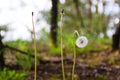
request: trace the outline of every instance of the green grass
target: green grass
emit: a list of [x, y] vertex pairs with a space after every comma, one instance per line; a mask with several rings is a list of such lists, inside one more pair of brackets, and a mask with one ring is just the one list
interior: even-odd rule
[[102, 75], [99, 74], [95, 79], [96, 80], [109, 80], [106, 76]]
[[[84, 35], [87, 36], [88, 40], [88, 44], [85, 48], [79, 49], [78, 47], [77, 52], [77, 54], [79, 54], [83, 52], [88, 53], [89, 53], [90, 50], [103, 50], [111, 47], [111, 39], [109, 38], [102, 38], [94, 37], [90, 35], [86, 35], [88, 34]], [[46, 52], [49, 54], [61, 55], [60, 54], [60, 47], [59, 49], [60, 45], [60, 35], [58, 35], [58, 48], [56, 48], [51, 44], [51, 40], [48, 38], [50, 38], [48, 34], [48, 32], [45, 32], [43, 29], [42, 36], [39, 41], [38, 39], [37, 41], [37, 45], [38, 49], [36, 50], [41, 51], [45, 48], [44, 45], [45, 45], [50, 49]], [[24, 41], [19, 39], [20, 40], [5, 42], [5, 44], [6, 44], [19, 49], [27, 52], [33, 52], [33, 48], [31, 48], [32, 44], [32, 43], [28, 41]], [[72, 45], [73, 34], [68, 34], [70, 33], [63, 32], [63, 46], [64, 50], [63, 50], [65, 55], [68, 55], [73, 52], [73, 43]]]
[[19, 65], [20, 65], [23, 70], [27, 71], [31, 70], [32, 66], [33, 68], [34, 61], [33, 57], [31, 57], [28, 53], [27, 55], [23, 55], [18, 53], [19, 54], [15, 54], [16, 56], [17, 61]]
[[4, 80], [2, 79], [7, 80], [25, 80], [25, 79], [27, 75], [28, 74], [24, 72], [24, 73], [17, 72], [14, 70], [9, 70], [8, 68], [4, 68], [3, 71], [0, 71], [0, 80]]
[[29, 51], [29, 46], [30, 42], [28, 41], [26, 41], [19, 39], [15, 41], [8, 41], [4, 43], [12, 47], [17, 48], [24, 51]]

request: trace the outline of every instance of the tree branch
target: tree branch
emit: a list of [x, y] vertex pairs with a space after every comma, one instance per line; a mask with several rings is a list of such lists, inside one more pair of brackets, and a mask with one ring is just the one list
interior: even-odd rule
[[[27, 55], [28, 53], [18, 49], [11, 47], [7, 45], [4, 45], [4, 47], [10, 49], [21, 53]], [[30, 54], [29, 55], [33, 57], [35, 56], [31, 54]]]

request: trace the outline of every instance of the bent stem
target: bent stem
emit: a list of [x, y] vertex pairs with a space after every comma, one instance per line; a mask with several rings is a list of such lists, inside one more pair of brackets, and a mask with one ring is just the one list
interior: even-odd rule
[[76, 52], [75, 43], [74, 45], [74, 59], [72, 71], [72, 80], [74, 80], [74, 74], [75, 70], [76, 58]]
[[63, 9], [61, 12], [61, 18], [60, 22], [61, 20], [60, 27], [60, 35], [61, 39], [60, 37], [61, 44], [61, 48], [60, 46], [61, 50], [61, 57], [62, 69], [63, 80], [65, 80], [65, 74], [64, 67], [64, 63], [63, 58], [64, 60], [63, 53], [63, 47], [62, 42], [63, 44], [62, 37], [62, 24], [63, 18], [62, 20], [63, 16]]
[[74, 80], [74, 74], [75, 70], [76, 58], [76, 50], [75, 41], [74, 37], [75, 39], [75, 33], [79, 38], [79, 34], [77, 30], [75, 30], [74, 33], [73, 43], [74, 47], [74, 53], [73, 54], [74, 58], [72, 70], [72, 80]]
[[35, 62], [34, 67], [35, 68], [34, 71], [34, 80], [38, 79], [37, 78], [37, 55], [36, 42], [36, 37], [35, 30], [33, 17], [34, 13], [32, 11], [32, 23], [33, 29], [34, 41], [34, 53], [35, 59], [34, 57]]
[[75, 34], [79, 37], [80, 36], [77, 30], [74, 31], [74, 36]]

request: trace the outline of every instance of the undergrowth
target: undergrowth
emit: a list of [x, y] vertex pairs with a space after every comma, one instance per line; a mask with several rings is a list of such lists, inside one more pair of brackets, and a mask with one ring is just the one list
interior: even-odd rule
[[23, 72], [19, 73], [21, 72], [17, 72], [14, 70], [9, 70], [8, 68], [4, 68], [1, 72], [0, 70], [0, 80], [4, 80], [2, 79], [7, 80], [25, 80], [26, 76], [28, 76], [28, 74], [24, 72], [23, 74]]

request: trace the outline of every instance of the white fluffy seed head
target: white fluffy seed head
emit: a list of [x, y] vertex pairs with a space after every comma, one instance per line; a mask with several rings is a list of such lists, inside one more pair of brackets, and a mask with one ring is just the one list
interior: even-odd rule
[[85, 36], [82, 36], [78, 37], [76, 41], [76, 45], [78, 48], [82, 48], [86, 46], [88, 44], [88, 40]]

